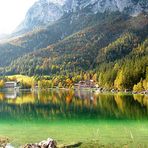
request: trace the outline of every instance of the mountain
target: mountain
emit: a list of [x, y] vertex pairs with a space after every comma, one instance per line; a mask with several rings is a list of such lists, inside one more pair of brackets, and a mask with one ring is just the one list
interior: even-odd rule
[[8, 35], [6, 34], [0, 34], [0, 40], [7, 38]]
[[88, 14], [92, 13], [92, 14], [108, 12], [115, 12], [117, 11], [126, 13], [130, 15], [137, 15], [142, 12], [144, 11], [148, 11], [148, 5], [147, 0], [63, 0], [59, 1], [53, 0], [39, 0], [31, 7], [26, 15], [25, 19], [19, 26], [16, 31], [17, 32], [26, 32], [39, 27], [45, 27], [45, 25], [48, 25], [53, 23], [60, 19], [67, 13], [73, 12], [73, 13], [84, 10], [86, 9]]
[[[72, 34], [82, 30], [83, 29], [92, 26], [96, 24], [100, 24], [106, 22], [108, 22], [114, 18], [120, 16], [121, 14], [117, 12], [108, 15], [108, 13], [103, 13], [91, 14], [83, 13], [86, 11], [80, 11], [76, 13], [69, 13], [53, 24], [45, 27], [46, 28], [39, 28], [35, 30], [22, 34], [16, 37], [11, 38], [7, 41], [0, 43], [0, 50], [1, 48], [0, 57], [0, 66], [8, 66], [11, 62], [17, 58], [33, 51], [39, 50], [40, 49], [45, 48], [50, 45], [60, 41]], [[122, 15], [123, 19], [127, 17], [129, 17], [125, 15]]]
[[147, 9], [147, 7], [148, 5], [146, 0], [67, 0], [66, 2], [66, 6], [68, 6], [68, 10], [70, 11], [74, 11], [81, 10], [85, 8], [90, 8], [91, 12], [95, 13], [100, 12], [104, 13], [106, 11], [117, 11], [122, 12], [126, 10], [127, 9], [129, 9], [128, 13], [133, 14], [137, 14], [142, 11]]
[[21, 31], [23, 32], [32, 30], [32, 29], [46, 25], [49, 23], [52, 23], [59, 19], [63, 15], [62, 4], [50, 2], [49, 0], [42, 0], [35, 2], [35, 3], [29, 10], [26, 15], [25, 19], [19, 26], [16, 31], [17, 32]]
[[[69, 71], [74, 71], [74, 69], [89, 70], [89, 68], [94, 67], [93, 63], [94, 64], [106, 62], [109, 60], [110, 62], [119, 59], [123, 58], [127, 55], [129, 55], [132, 50], [138, 46], [143, 40], [147, 38], [148, 30], [148, 15], [140, 15], [134, 18], [130, 17], [124, 17], [121, 15], [117, 15], [119, 16], [114, 16], [111, 20], [103, 23], [94, 25], [95, 26], [88, 27], [72, 35], [67, 37], [60, 41], [48, 46], [48, 47], [32, 52], [14, 61], [10, 66], [13, 72], [32, 75], [34, 73], [39, 74], [42, 68], [43, 73], [49, 72], [52, 65], [56, 65], [57, 67], [61, 67], [59, 72], [65, 69]], [[42, 66], [46, 63], [47, 65], [47, 70], [46, 67], [43, 71]], [[35, 70], [38, 66], [39, 71], [35, 72]], [[119, 52], [118, 49], [118, 41], [119, 43]], [[123, 40], [122, 43], [121, 45], [120, 40]], [[114, 49], [114, 46], [117, 46], [116, 49]], [[29, 72], [31, 68], [32, 74], [30, 72]], [[25, 67], [23, 69], [23, 63]], [[112, 43], [114, 45], [112, 48]], [[104, 54], [104, 50], [106, 51]]]
[[[47, 75], [54, 77], [59, 75], [64, 76], [70, 75], [71, 76], [78, 75], [82, 72], [92, 73], [97, 73], [100, 85], [107, 87], [113, 87], [118, 78], [120, 78], [122, 72], [129, 82], [124, 83], [124, 88], [132, 88], [133, 85], [146, 78], [145, 67], [148, 62], [148, 7], [147, 0], [128, 0], [124, 1], [114, 0], [63, 0], [62, 2], [45, 0], [39, 0], [29, 10], [23, 23], [19, 27], [17, 35], [0, 43], [0, 75], [7, 75], [19, 74], [30, 75]], [[122, 78], [118, 80], [125, 80]]]

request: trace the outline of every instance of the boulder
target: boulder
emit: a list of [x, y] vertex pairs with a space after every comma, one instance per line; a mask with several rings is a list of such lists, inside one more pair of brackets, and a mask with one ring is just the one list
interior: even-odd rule
[[56, 141], [50, 138], [46, 139], [48, 140], [41, 141], [38, 145], [42, 148], [56, 148], [57, 143], [56, 142]]
[[57, 144], [56, 141], [50, 138], [46, 139], [48, 140], [44, 140], [38, 143], [34, 144], [27, 144], [22, 148], [57, 148]]
[[81, 146], [82, 142], [74, 142], [69, 144], [65, 144], [57, 145], [57, 142], [54, 140], [50, 138], [46, 139], [48, 140], [44, 140], [38, 143], [32, 144], [27, 144], [22, 148], [73, 148]]

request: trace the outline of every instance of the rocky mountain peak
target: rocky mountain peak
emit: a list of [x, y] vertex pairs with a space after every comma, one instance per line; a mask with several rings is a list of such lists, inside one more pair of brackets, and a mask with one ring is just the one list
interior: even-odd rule
[[62, 5], [64, 4], [57, 2], [59, 1], [51, 2], [51, 0], [40, 0], [36, 2], [28, 11], [24, 20], [17, 29], [17, 31], [24, 30], [28, 31], [29, 29], [29, 31], [35, 28], [46, 25], [49, 23], [52, 23], [61, 18], [62, 15], [63, 17], [63, 10]]
[[127, 9], [131, 10], [127, 13], [134, 14], [139, 13], [144, 10], [148, 10], [148, 0], [68, 0], [64, 3], [68, 6], [69, 6], [69, 11], [75, 11], [83, 9], [87, 7], [90, 7], [92, 11], [92, 12], [96, 13], [99, 12], [104, 13], [106, 11], [118, 11], [122, 12], [126, 10]]
[[[79, 10], [87, 9], [89, 13], [93, 13], [95, 14], [99, 12], [102, 13], [107, 12], [105, 11], [112, 12], [118, 11], [120, 12], [124, 12], [134, 16], [137, 15], [143, 11], [148, 11], [148, 0], [39, 0], [31, 7], [26, 15], [25, 19], [22, 23], [18, 28], [17, 31], [22, 30], [31, 30], [38, 27], [48, 25], [58, 20], [66, 13], [72, 12], [73, 13], [81, 11]], [[86, 13], [88, 12], [86, 11], [85, 11]]]

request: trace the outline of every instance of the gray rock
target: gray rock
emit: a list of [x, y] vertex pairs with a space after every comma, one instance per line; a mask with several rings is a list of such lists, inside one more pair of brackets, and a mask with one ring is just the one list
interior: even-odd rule
[[50, 138], [46, 139], [48, 140], [41, 141], [38, 145], [42, 147], [40, 148], [56, 148], [57, 143], [56, 142], [56, 141]]
[[39, 1], [35, 2], [33, 6], [29, 9], [23, 22], [19, 25], [15, 31], [16, 32], [25, 32], [42, 27], [48, 26], [48, 25], [52, 24], [63, 17], [66, 13], [73, 13], [78, 12], [82, 10], [86, 9], [89, 11], [86, 13], [91, 14], [89, 13], [95, 14], [99, 12], [101, 13], [108, 12], [115, 12], [117, 11], [126, 13], [130, 15], [135, 16], [144, 11], [148, 13], [148, 0], [37, 0]]
[[46, 139], [48, 140], [44, 140], [38, 143], [34, 144], [27, 144], [22, 148], [57, 148], [57, 144], [56, 141], [50, 138]]

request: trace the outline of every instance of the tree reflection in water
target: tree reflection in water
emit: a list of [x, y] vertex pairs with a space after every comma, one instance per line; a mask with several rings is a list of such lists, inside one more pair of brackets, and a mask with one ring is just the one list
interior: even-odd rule
[[95, 94], [91, 91], [77, 90], [78, 91], [70, 90], [63, 90], [53, 89], [53, 90], [38, 92], [30, 93], [24, 92], [17, 94], [16, 98], [12, 99], [6, 98], [7, 94], [3, 92], [0, 93], [0, 115], [1, 119], [13, 119], [24, 120], [41, 119], [48, 120], [62, 118], [69, 118], [73, 119], [86, 118], [96, 118], [100, 119], [101, 118], [106, 119], [110, 118], [111, 119], [147, 119], [148, 115], [148, 96], [144, 95], [140, 95], [122, 94], [121, 93], [115, 94], [104, 94], [106, 93]]

